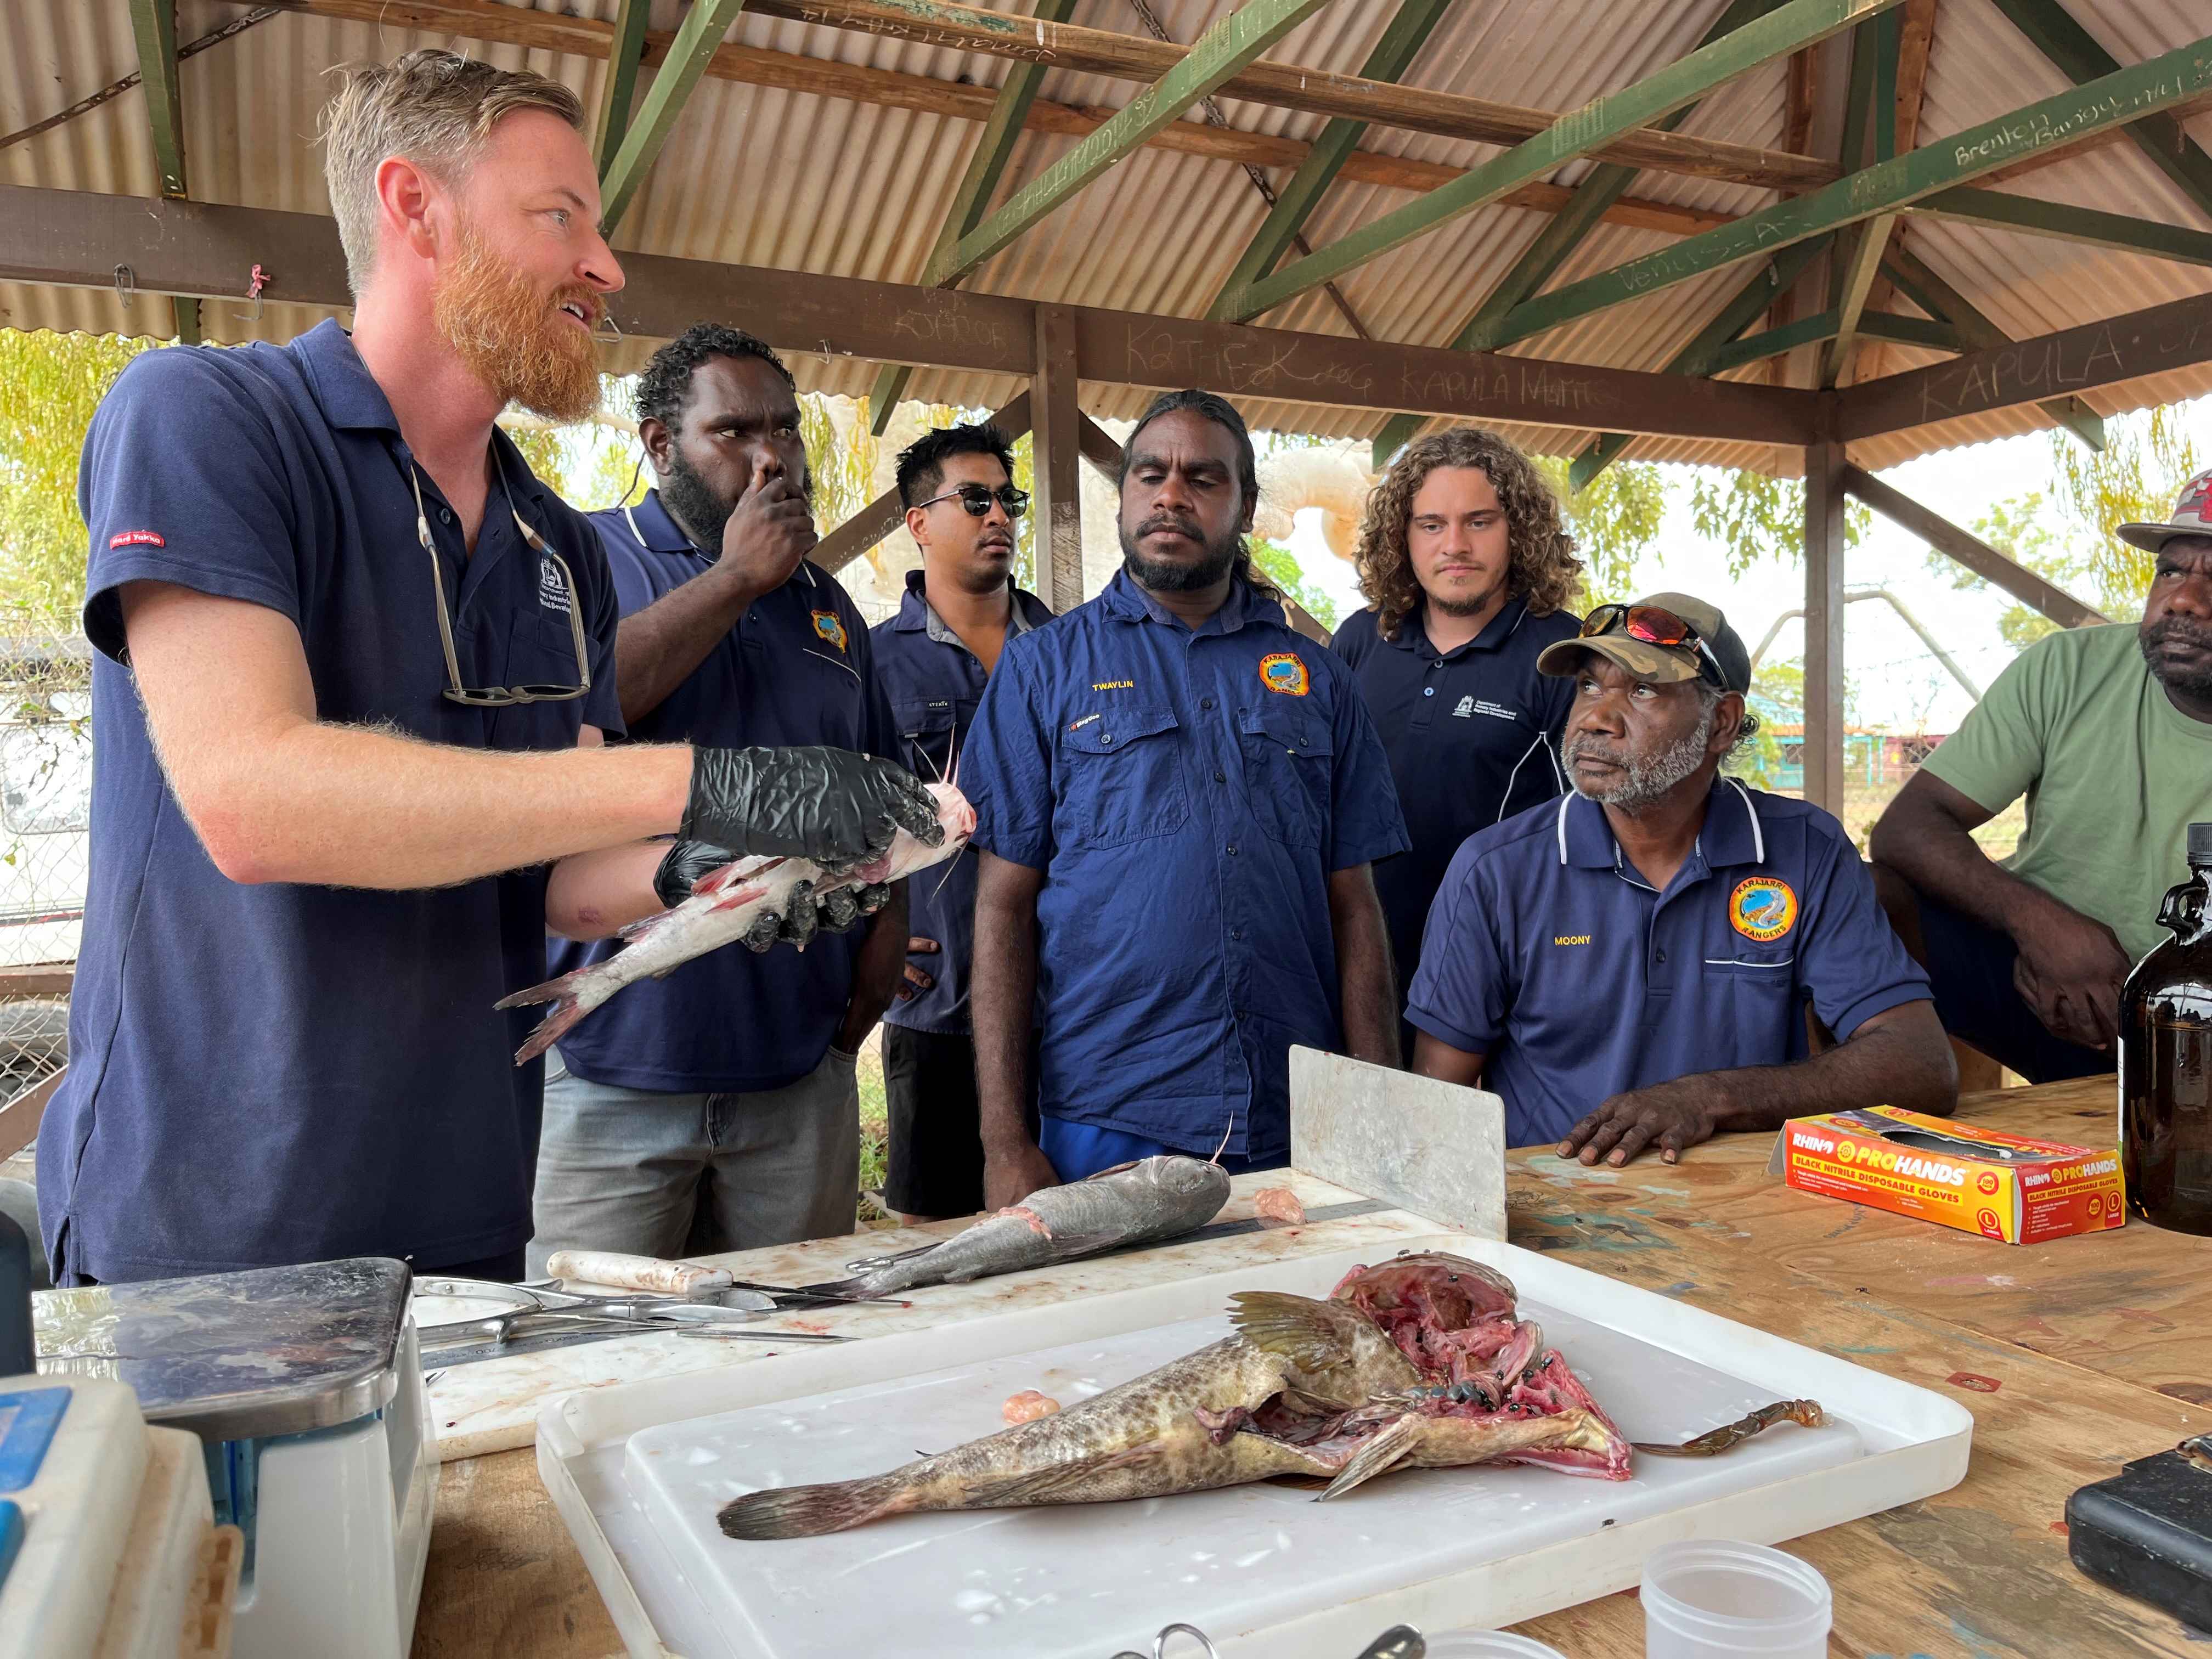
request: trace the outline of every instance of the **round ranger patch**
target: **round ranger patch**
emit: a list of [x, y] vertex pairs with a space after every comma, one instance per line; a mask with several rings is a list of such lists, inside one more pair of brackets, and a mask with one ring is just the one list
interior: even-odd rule
[[1732, 927], [1741, 934], [1759, 943], [1772, 942], [1788, 933], [1797, 918], [1797, 897], [1787, 883], [1773, 878], [1756, 877], [1745, 879], [1735, 887], [1729, 898], [1729, 913]]
[[1270, 690], [1282, 694], [1304, 696], [1310, 690], [1308, 668], [1301, 657], [1294, 653], [1274, 653], [1261, 658], [1259, 665], [1259, 672], [1263, 684]]
[[846, 652], [848, 646], [847, 632], [841, 618], [835, 611], [815, 611], [811, 613], [815, 631], [820, 638], [834, 646], [841, 653]]

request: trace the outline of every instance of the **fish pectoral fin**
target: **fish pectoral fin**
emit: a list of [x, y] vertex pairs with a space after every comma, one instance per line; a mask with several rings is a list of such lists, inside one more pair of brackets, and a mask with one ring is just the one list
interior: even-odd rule
[[1409, 1412], [1366, 1442], [1344, 1465], [1330, 1485], [1314, 1499], [1318, 1503], [1340, 1497], [1361, 1484], [1391, 1469], [1413, 1450], [1419, 1438], [1423, 1419]]
[[1104, 1450], [1041, 1469], [978, 1484], [972, 1487], [965, 1507], [982, 1508], [1012, 1506], [1054, 1501], [1056, 1495], [1081, 1482], [1115, 1470], [1138, 1467], [1164, 1455], [1164, 1448], [1158, 1442], [1146, 1442], [1129, 1448]]
[[1229, 1317], [1241, 1336], [1261, 1351], [1289, 1359], [1302, 1372], [1313, 1377], [1356, 1362], [1358, 1338], [1364, 1331], [1373, 1329], [1370, 1320], [1347, 1305], [1281, 1292], [1249, 1291], [1234, 1295]]

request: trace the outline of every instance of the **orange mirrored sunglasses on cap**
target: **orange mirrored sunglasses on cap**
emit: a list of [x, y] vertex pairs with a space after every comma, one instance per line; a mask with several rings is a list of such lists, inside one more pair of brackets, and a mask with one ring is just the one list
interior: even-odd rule
[[1583, 622], [1579, 637], [1589, 638], [1611, 633], [1618, 621], [1620, 631], [1635, 640], [1661, 647], [1694, 646], [1700, 656], [1699, 676], [1726, 690], [1725, 677], [1717, 660], [1696, 627], [1670, 611], [1655, 605], [1634, 605], [1615, 603], [1596, 606]]

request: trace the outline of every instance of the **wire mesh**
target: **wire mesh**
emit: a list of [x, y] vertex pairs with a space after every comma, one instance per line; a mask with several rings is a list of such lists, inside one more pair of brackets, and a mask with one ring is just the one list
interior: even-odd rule
[[35, 631], [18, 623], [0, 635], [0, 1102], [12, 1101], [58, 1073], [66, 1061], [70, 987], [79, 948], [86, 892], [92, 763], [90, 708], [91, 649], [84, 637]]

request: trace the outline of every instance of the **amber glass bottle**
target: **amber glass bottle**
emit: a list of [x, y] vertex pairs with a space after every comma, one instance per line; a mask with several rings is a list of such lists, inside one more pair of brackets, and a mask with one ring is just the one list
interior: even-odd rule
[[2157, 920], [2175, 936], [2155, 947], [2136, 967], [2123, 987], [2120, 1012], [2120, 1132], [2128, 1200], [2132, 1212], [2161, 1228], [2212, 1237], [2212, 823], [2192, 823], [2188, 833], [2189, 878], [2167, 891]]

